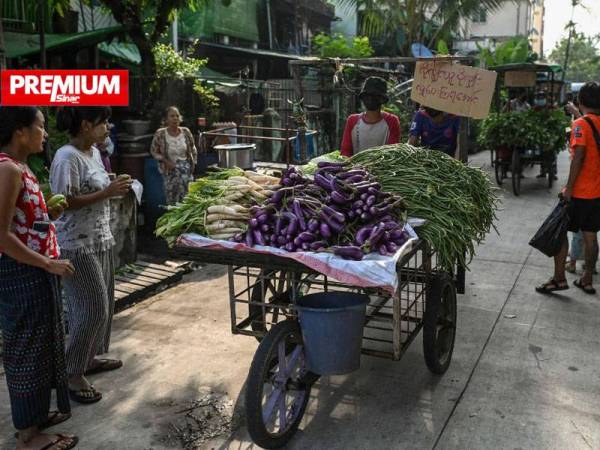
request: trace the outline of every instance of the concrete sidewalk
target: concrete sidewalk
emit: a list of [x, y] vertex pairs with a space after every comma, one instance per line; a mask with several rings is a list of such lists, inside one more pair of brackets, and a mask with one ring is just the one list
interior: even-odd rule
[[[507, 183], [501, 192], [504, 202], [498, 225], [500, 235], [491, 234], [467, 272], [467, 293], [459, 298], [459, 324], [452, 366], [443, 378], [431, 375], [425, 366], [419, 337], [399, 363], [363, 356], [361, 370], [346, 377], [323, 377], [314, 387], [304, 423], [289, 448], [298, 449], [600, 449], [600, 299], [572, 288], [559, 296], [546, 297], [535, 293], [532, 287], [550, 277], [552, 262], [526, 244], [555, 203], [558, 187], [549, 193], [545, 181], [535, 179], [538, 168], [527, 170], [520, 197], [514, 197]], [[81, 437], [80, 449], [151, 450], [184, 448], [178, 439], [189, 428], [187, 413], [211, 408], [211, 418], [196, 421], [205, 424], [202, 448], [235, 449], [256, 449], [249, 441], [240, 416], [240, 395], [257, 343], [251, 338], [230, 335], [227, 281], [224, 267], [209, 266], [188, 276], [182, 284], [118, 315], [114, 322], [113, 351], [125, 361], [124, 369], [92, 379], [105, 398], [93, 406], [75, 406], [72, 420], [57, 429], [76, 433]], [[14, 448], [7, 390], [3, 381], [0, 387], [0, 449]], [[489, 153], [474, 156], [472, 164], [489, 167]], [[561, 181], [566, 178], [567, 159], [563, 153], [559, 164]], [[228, 428], [233, 413], [233, 436], [210, 437]]]

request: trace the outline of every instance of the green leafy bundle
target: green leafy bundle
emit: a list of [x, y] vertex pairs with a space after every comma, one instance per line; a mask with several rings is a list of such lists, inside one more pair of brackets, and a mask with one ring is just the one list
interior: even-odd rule
[[475, 244], [481, 243], [494, 224], [499, 200], [487, 176], [482, 170], [468, 166], [450, 157], [442, 152], [418, 148], [405, 144], [397, 144], [372, 149], [357, 154], [350, 159], [353, 165], [367, 169], [381, 184], [382, 190], [399, 195], [406, 201], [408, 216], [426, 219], [426, 225], [418, 231], [419, 236], [427, 241], [438, 254], [438, 260], [445, 269], [450, 270], [457, 263], [467, 266], [475, 253]]
[[525, 112], [514, 112], [490, 114], [486, 119], [482, 121], [478, 141], [479, 145], [484, 149], [494, 149], [501, 147], [528, 149], [540, 149], [544, 151], [561, 151], [566, 145], [566, 129], [570, 123], [569, 119], [562, 110], [544, 110], [538, 111], [530, 110]]

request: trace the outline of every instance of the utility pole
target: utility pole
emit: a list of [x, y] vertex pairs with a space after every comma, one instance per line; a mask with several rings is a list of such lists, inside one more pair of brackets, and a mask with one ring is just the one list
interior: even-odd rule
[[569, 23], [569, 35], [567, 43], [567, 49], [566, 47], [565, 57], [561, 79], [562, 82], [564, 82], [566, 76], [566, 72], [568, 68], [569, 61], [572, 43], [572, 41], [574, 34], [575, 27], [574, 18], [575, 9], [579, 4], [581, 0], [572, 0], [572, 10], [571, 19]]

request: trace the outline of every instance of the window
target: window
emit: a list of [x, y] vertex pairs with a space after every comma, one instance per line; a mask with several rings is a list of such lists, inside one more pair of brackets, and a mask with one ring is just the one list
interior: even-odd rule
[[483, 23], [487, 22], [487, 11], [485, 7], [481, 6], [473, 13], [472, 17], [472, 21], [475, 23]]

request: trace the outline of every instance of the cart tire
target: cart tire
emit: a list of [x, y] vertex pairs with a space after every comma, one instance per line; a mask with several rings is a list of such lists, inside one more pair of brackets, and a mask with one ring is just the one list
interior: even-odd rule
[[[292, 303], [293, 296], [291, 291], [286, 288], [286, 283], [281, 281], [287, 279], [287, 271], [262, 270], [258, 279], [264, 279], [264, 292], [261, 282], [252, 289], [249, 307], [249, 316], [254, 318], [251, 323], [251, 329], [264, 335], [269, 331], [273, 324], [285, 319], [286, 315], [282, 313], [282, 307]], [[310, 288], [310, 282], [306, 278], [302, 283], [302, 290]], [[263, 303], [275, 305], [272, 307], [265, 307], [263, 315], [263, 307], [257, 303]], [[256, 339], [260, 342], [264, 336], [257, 336]], [[276, 279], [276, 284], [272, 281]]]
[[494, 164], [496, 181], [499, 186], [502, 186], [503, 182], [503, 164], [501, 161], [497, 160]]
[[515, 196], [520, 196], [521, 180], [521, 162], [520, 153], [517, 149], [513, 149], [512, 156], [511, 173], [512, 171], [512, 184], [513, 192]]
[[[305, 412], [310, 395], [312, 385], [319, 377], [306, 370], [301, 332], [297, 321], [286, 320], [275, 325], [261, 342], [253, 359], [247, 379], [245, 405], [248, 431], [254, 443], [263, 448], [274, 449], [283, 447], [290, 441], [297, 430]], [[291, 367], [281, 367], [279, 361], [283, 354], [287, 365], [293, 359]], [[285, 419], [281, 422], [282, 412]], [[283, 369], [283, 377], [279, 374]]]
[[433, 277], [428, 286], [423, 328], [423, 341], [424, 355], [427, 366], [432, 373], [441, 375], [445, 373], [449, 367], [453, 353], [456, 331], [457, 312], [456, 287], [450, 275], [446, 273], [439, 273]]

